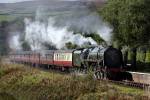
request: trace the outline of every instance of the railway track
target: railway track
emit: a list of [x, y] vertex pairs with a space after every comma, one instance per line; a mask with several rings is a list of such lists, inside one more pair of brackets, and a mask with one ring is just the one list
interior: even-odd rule
[[[150, 77], [150, 73], [148, 77], [146, 72], [145, 74], [146, 76], [145, 81], [143, 78], [144, 78], [143, 75], [144, 77], [144, 73], [140, 74], [142, 73], [136, 73], [136, 76], [134, 72], [130, 72], [131, 75], [132, 73], [133, 81], [124, 80], [122, 81], [117, 81], [105, 79], [99, 79], [97, 80], [106, 81], [112, 83], [119, 84], [117, 85], [122, 85], [132, 87], [143, 89], [150, 89], [150, 83], [149, 82], [150, 80], [146, 80], [147, 79], [149, 79]], [[142, 75], [142, 78], [141, 77], [139, 78], [140, 75]]]
[[108, 82], [113, 83], [120, 85], [122, 85], [136, 88], [145, 89], [150, 88], [150, 84], [140, 83], [139, 83], [132, 81], [119, 81], [107, 80]]
[[[144, 83], [133, 81], [126, 81], [128, 80], [121, 81], [117, 81], [105, 79], [99, 79], [95, 77], [94, 78], [100, 81], [102, 81], [116, 84], [118, 85], [122, 85], [136, 88], [143, 89], [150, 89], [150, 84]], [[87, 75], [84, 73], [79, 73], [81, 74], [78, 73], [76, 74], [80, 76], [81, 75]], [[94, 75], [93, 74], [93, 76], [94, 76]], [[149, 75], [149, 77], [150, 77], [150, 76]]]

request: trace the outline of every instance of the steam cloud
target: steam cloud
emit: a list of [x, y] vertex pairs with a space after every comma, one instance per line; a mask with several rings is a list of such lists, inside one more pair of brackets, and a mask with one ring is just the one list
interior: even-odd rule
[[86, 38], [84, 37], [80, 34], [73, 34], [73, 31], [68, 31], [68, 28], [67, 27], [63, 27], [63, 28], [53, 26], [54, 22], [54, 19], [49, 18], [48, 23], [44, 22], [36, 21], [31, 22], [31, 20], [27, 19], [25, 19], [26, 27], [25, 35], [25, 39], [30, 45], [32, 50], [41, 49], [43, 48], [42, 44], [45, 43], [51, 44], [56, 46], [56, 48], [60, 49], [64, 47], [67, 42], [73, 42], [71, 43], [76, 44], [80, 46], [84, 44], [89, 42], [93, 45], [94, 45], [98, 44], [91, 38]]
[[15, 51], [15, 49], [20, 50], [22, 49], [20, 42], [20, 38], [19, 33], [13, 33], [16, 34], [12, 36], [9, 40], [9, 44], [10, 48], [14, 49]]
[[[111, 36], [110, 34], [112, 30], [106, 23], [104, 23], [100, 17], [96, 12], [92, 11], [89, 10], [88, 7], [83, 7], [83, 9], [78, 9], [78, 6], [74, 6], [74, 9], [75, 10], [66, 12], [63, 14], [59, 12], [58, 15], [52, 16], [45, 16], [46, 12], [43, 11], [43, 9], [38, 9], [38, 10], [34, 19], [32, 18], [25, 18], [24, 22], [25, 24], [24, 41], [26, 41], [30, 46], [32, 50], [46, 49], [46, 47], [42, 44], [46, 43], [51, 45], [55, 45], [58, 49], [64, 48], [66, 43], [70, 42], [77, 45], [81, 46], [89, 43], [92, 45], [97, 45], [96, 41], [95, 41], [90, 37], [87, 38], [82, 35], [85, 34], [91, 34], [96, 33], [106, 41], [109, 41]], [[21, 42], [17, 42], [23, 37], [19, 37], [19, 35], [15, 35], [11, 40], [16, 42], [14, 42], [16, 46], [21, 46]], [[76, 33], [80, 32], [82, 34], [74, 34], [76, 31]], [[22, 47], [19, 47], [19, 48], [20, 49]], [[10, 47], [13, 48], [15, 47]]]

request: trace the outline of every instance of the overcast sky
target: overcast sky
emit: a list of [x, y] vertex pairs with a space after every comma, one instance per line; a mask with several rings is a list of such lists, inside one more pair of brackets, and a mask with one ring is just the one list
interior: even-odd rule
[[0, 0], [0, 3], [12, 3], [25, 1], [33, 1], [31, 0]]
[[[15, 3], [15, 2], [22, 2], [22, 1], [33, 1], [33, 0], [0, 0], [0, 3]], [[107, 0], [95, 0], [95, 1], [107, 1]], [[77, 1], [77, 0], [68, 0], [68, 1]], [[89, 1], [93, 1], [93, 0], [89, 0]], [[60, 1], [62, 1], [60, 0]], [[86, 0], [85, 0], [86, 1]], [[88, 0], [87, 0], [88, 1]]]

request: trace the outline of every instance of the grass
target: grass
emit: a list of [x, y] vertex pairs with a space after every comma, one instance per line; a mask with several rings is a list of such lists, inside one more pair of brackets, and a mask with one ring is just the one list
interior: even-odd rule
[[22, 65], [2, 64], [0, 66], [0, 100], [51, 100], [143, 100], [141, 99], [147, 100], [147, 96], [146, 96], [144, 91], [139, 89], [131, 88], [108, 83], [95, 80], [93, 78], [92, 74], [90, 74], [85, 77], [67, 74], [63, 74], [51, 72], [46, 72], [36, 69], [30, 68], [26, 66]]
[[9, 15], [0, 15], [0, 22], [5, 21], [11, 21], [15, 19], [16, 17], [17, 16]]

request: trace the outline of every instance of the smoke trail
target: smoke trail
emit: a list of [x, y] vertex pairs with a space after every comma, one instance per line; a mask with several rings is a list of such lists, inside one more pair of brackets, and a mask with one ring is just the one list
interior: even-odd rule
[[21, 50], [22, 49], [20, 41], [20, 37], [19, 34], [21, 33], [16, 33], [18, 32], [14, 33], [16, 35], [11, 36], [8, 43], [9, 43], [9, 47], [14, 50]]
[[[91, 38], [86, 38], [83, 36], [81, 35], [86, 34], [91, 34], [96, 33], [106, 41], [109, 41], [110, 39], [110, 32], [112, 31], [108, 26], [107, 24], [103, 22], [99, 15], [95, 12], [91, 12], [88, 8], [84, 7], [82, 9], [78, 9], [77, 4], [73, 10], [68, 12], [67, 14], [63, 14], [54, 16], [45, 17], [43, 13], [44, 10], [41, 11], [41, 9], [38, 10], [35, 19], [31, 19], [27, 18], [25, 20], [25, 41], [29, 41], [28, 42], [33, 50], [38, 49], [42, 49], [44, 48], [43, 45], [45, 43], [54, 45], [59, 49], [63, 48], [67, 42], [70, 42], [77, 45], [81, 46], [88, 43], [92, 45], [97, 45], [97, 43]], [[79, 34], [73, 34], [75, 33], [81, 33]]]
[[71, 42], [80, 46], [84, 44], [89, 42], [94, 45], [96, 45], [96, 43], [93, 39], [89, 38], [86, 38], [79, 34], [73, 34], [73, 31], [69, 31], [68, 32], [67, 27], [63, 27], [63, 28], [56, 27], [52, 24], [54, 24], [54, 19], [50, 18], [49, 20], [48, 18], [48, 23], [44, 22], [36, 21], [32, 21], [29, 19], [25, 19], [26, 26], [25, 37], [25, 41], [29, 41], [28, 42], [30, 45], [33, 51], [34, 50], [39, 49], [43, 49], [43, 43], [48, 43], [56, 46], [56, 48], [60, 49], [64, 47], [67, 42]]
[[[82, 35], [87, 34], [97, 34], [101, 37], [106, 41], [109, 41], [110, 39], [112, 29], [105, 23], [103, 21], [99, 15], [99, 14], [96, 13], [96, 11], [91, 10], [85, 2], [72, 2], [66, 3], [66, 1], [64, 5], [64, 3], [60, 3], [61, 7], [59, 6], [55, 8], [55, 7], [50, 10], [50, 12], [46, 12], [50, 9], [43, 8], [38, 9], [36, 13], [35, 18], [25, 18], [24, 22], [25, 24], [25, 29], [23, 37], [18, 37], [22, 39], [18, 39], [17, 37], [18, 42], [15, 43], [20, 47], [22, 42], [18, 40], [22, 40], [29, 44], [32, 50], [42, 49], [46, 49], [45, 45], [42, 44], [49, 44], [55, 46], [59, 49], [64, 48], [66, 43], [70, 42], [77, 45], [81, 46], [86, 44], [97, 45], [97, 44], [91, 37], [87, 38]], [[17, 44], [20, 43], [19, 45]]]

